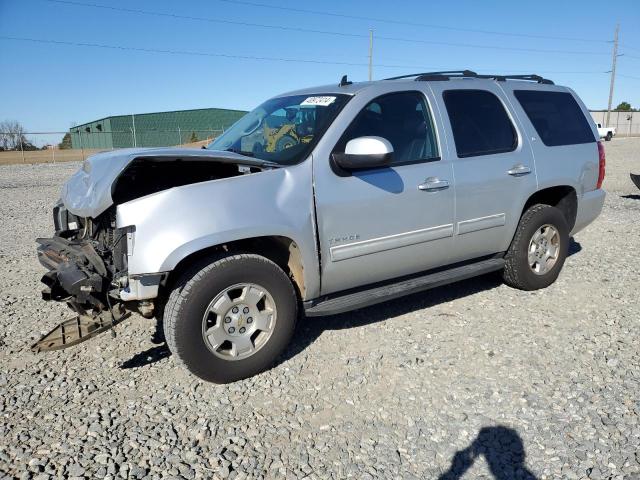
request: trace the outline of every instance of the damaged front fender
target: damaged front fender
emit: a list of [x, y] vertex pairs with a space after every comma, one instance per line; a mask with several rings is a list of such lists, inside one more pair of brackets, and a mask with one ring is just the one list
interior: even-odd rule
[[118, 228], [135, 227], [134, 237], [128, 253], [129, 276], [172, 271], [181, 260], [194, 253], [207, 248], [239, 240], [271, 236], [287, 237], [298, 245], [304, 267], [303, 272], [306, 295], [317, 295], [319, 291], [318, 265], [313, 217], [313, 195], [310, 162], [304, 162], [299, 165], [268, 170], [252, 175], [243, 175], [212, 181], [181, 186], [129, 201], [117, 206], [116, 223]]

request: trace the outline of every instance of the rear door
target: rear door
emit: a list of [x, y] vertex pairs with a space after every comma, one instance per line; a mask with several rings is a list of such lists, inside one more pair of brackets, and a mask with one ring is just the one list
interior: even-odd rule
[[536, 161], [539, 189], [562, 185], [568, 185], [574, 187], [579, 200], [583, 193], [594, 189], [597, 183], [599, 158], [597, 143], [599, 136], [587, 109], [572, 91], [564, 87], [549, 85], [536, 85], [535, 88], [521, 82], [507, 82], [502, 88], [513, 96], [515, 112], [519, 115], [530, 134], [531, 144]]
[[456, 191], [456, 207], [453, 261], [462, 261], [507, 250], [512, 238], [526, 200], [536, 191], [537, 185], [535, 165], [531, 150], [519, 121], [513, 113], [507, 97], [493, 80], [476, 80], [472, 81], [457, 80], [453, 81], [434, 82], [430, 84], [436, 98], [441, 102], [445, 128], [453, 141], [447, 155], [453, 166]]

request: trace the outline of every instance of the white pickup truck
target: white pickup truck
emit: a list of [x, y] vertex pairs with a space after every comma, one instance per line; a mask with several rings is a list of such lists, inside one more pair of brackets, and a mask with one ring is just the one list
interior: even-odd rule
[[615, 127], [603, 127], [601, 123], [597, 123], [597, 127], [598, 133], [600, 138], [604, 138], [607, 141], [611, 141], [612, 137], [616, 135], [616, 131]]

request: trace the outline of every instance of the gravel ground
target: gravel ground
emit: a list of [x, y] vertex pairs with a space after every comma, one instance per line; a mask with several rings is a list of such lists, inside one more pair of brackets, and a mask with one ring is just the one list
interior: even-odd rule
[[115, 341], [108, 334], [66, 351], [34, 355], [28, 349], [32, 341], [68, 315], [66, 308], [39, 300], [41, 269], [34, 256], [34, 238], [51, 234], [50, 210], [61, 184], [78, 164], [0, 167], [0, 427], [0, 469], [7, 477], [190, 478], [462, 478], [640, 478], [640, 401], [639, 308], [636, 299], [639, 276], [640, 193], [628, 179], [629, 170], [640, 173], [640, 139], [617, 139], [606, 144], [608, 156], [607, 199], [603, 214], [593, 226], [577, 235], [560, 279], [547, 290], [527, 293], [511, 289], [490, 275], [356, 312], [328, 318], [301, 320], [294, 343], [274, 370], [225, 387], [203, 383], [179, 368], [163, 346], [152, 343], [154, 322], [137, 317], [118, 327]]

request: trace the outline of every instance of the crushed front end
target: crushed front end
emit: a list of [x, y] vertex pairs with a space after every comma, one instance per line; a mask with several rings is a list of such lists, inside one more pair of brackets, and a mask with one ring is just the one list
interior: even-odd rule
[[65, 302], [74, 311], [75, 317], [62, 323], [33, 346], [33, 351], [52, 350], [74, 345], [110, 328], [126, 318], [126, 310], [119, 297], [119, 291], [127, 279], [127, 243], [128, 229], [116, 229], [114, 208], [109, 209], [95, 219], [79, 217], [70, 213], [60, 202], [53, 210], [55, 234], [52, 238], [37, 238], [37, 252], [39, 261], [48, 270], [41, 279], [46, 286], [42, 293], [43, 300]]
[[[61, 324], [32, 347], [35, 351], [50, 350], [73, 345], [111, 327], [134, 311], [148, 318], [161, 314], [168, 277], [179, 261], [193, 250], [212, 246], [207, 240], [220, 227], [210, 219], [223, 217], [211, 215], [213, 190], [231, 192], [248, 184], [254, 185], [258, 173], [276, 168], [273, 164], [232, 152], [179, 148], [130, 149], [100, 153], [90, 156], [62, 187], [61, 198], [53, 211], [54, 237], [37, 239], [39, 261], [48, 270], [42, 279], [46, 286], [43, 292], [44, 300], [64, 302], [73, 310], [75, 316]], [[201, 206], [207, 206], [200, 214], [194, 213]], [[199, 218], [209, 219], [203, 223]]]

